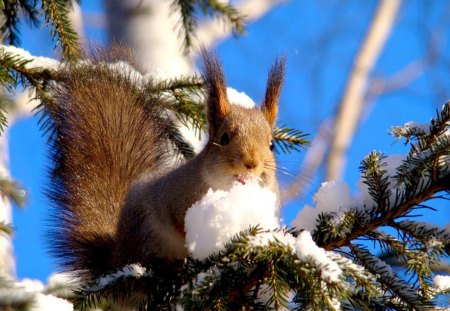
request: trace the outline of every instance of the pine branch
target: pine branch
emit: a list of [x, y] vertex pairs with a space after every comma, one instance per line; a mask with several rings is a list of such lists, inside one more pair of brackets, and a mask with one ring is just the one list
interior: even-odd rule
[[[0, 222], [0, 233], [4, 235], [10, 235], [13, 231], [13, 227], [5, 222]], [[1, 237], [0, 235], [0, 238], [4, 238], [5, 237]]]
[[416, 310], [425, 310], [430, 307], [430, 303], [426, 303], [422, 297], [412, 288], [407, 284], [393, 272], [389, 265], [370, 253], [367, 249], [359, 245], [350, 245], [350, 249], [355, 256], [363, 265], [367, 269], [374, 274], [379, 275], [379, 280], [386, 288], [388, 290], [393, 292], [395, 298], [400, 300], [399, 307], [406, 307]]
[[133, 293], [148, 297], [141, 305], [144, 310], [164, 310], [178, 304], [188, 309], [236, 310], [243, 307], [258, 310], [278, 308], [288, 305], [288, 291], [294, 291], [297, 295], [296, 302], [299, 307], [311, 306], [315, 309], [327, 308], [334, 311], [341, 300], [356, 296], [361, 289], [366, 290], [366, 295], [352, 301], [356, 306], [364, 305], [378, 294], [374, 285], [374, 276], [350, 260], [335, 253], [327, 253], [329, 260], [342, 270], [343, 275], [335, 282], [325, 275], [331, 271], [324, 263], [317, 262], [314, 258], [306, 256], [297, 256], [293, 251], [295, 247], [291, 230], [263, 230], [256, 228], [251, 228], [234, 237], [221, 252], [214, 254], [204, 261], [198, 261], [188, 257], [183, 269], [177, 269], [177, 275], [164, 275], [164, 269], [155, 269], [150, 273], [142, 270], [138, 273], [123, 273], [124, 269], [103, 277], [93, 283], [83, 286], [78, 292], [77, 307], [83, 309], [111, 299], [116, 301]]
[[[48, 98], [44, 89], [46, 81], [50, 80], [54, 74], [50, 69], [31, 66], [31, 63], [35, 60], [32, 58], [26, 58], [16, 51], [12, 52], [10, 47], [0, 47], [0, 86], [7, 90], [8, 92], [12, 93], [15, 87], [20, 83], [25, 87], [33, 87], [36, 91], [37, 96], [40, 98]], [[6, 125], [7, 121], [5, 113], [13, 107], [8, 100], [3, 100], [0, 109], [0, 130], [2, 131]]]
[[10, 199], [16, 204], [20, 207], [24, 206], [26, 202], [26, 195], [25, 191], [18, 183], [6, 178], [0, 178], [0, 191], [1, 195], [8, 197]]
[[195, 152], [192, 145], [187, 141], [185, 139], [181, 133], [178, 128], [173, 122], [169, 116], [166, 116], [166, 122], [170, 125], [168, 126], [169, 130], [167, 134], [170, 140], [174, 146], [175, 151], [179, 157], [180, 160], [187, 160], [191, 159], [195, 156]]
[[72, 27], [69, 17], [69, 12], [70, 0], [42, 0], [42, 9], [44, 13], [46, 23], [51, 26], [50, 32], [52, 37], [56, 42], [56, 46], [61, 48], [63, 57], [68, 60], [77, 60], [80, 56], [80, 52], [79, 48], [78, 35]]
[[386, 156], [378, 152], [371, 152], [362, 162], [360, 166], [361, 175], [364, 183], [368, 186], [368, 192], [373, 199], [376, 204], [377, 212], [381, 213], [388, 209], [390, 204], [389, 199], [391, 195], [389, 177], [386, 173], [388, 172], [382, 168], [388, 165], [382, 160], [386, 159]]
[[245, 31], [244, 18], [232, 4], [223, 1], [213, 0], [200, 0], [199, 3], [200, 7], [205, 15], [217, 18], [221, 18], [231, 26], [232, 32], [235, 36], [243, 34]]
[[[0, 95], [0, 136], [4, 130], [8, 123], [8, 121], [6, 115], [14, 105], [13, 101], [7, 96], [6, 95]], [[0, 70], [0, 88], [5, 87], [3, 88], [8, 89], [9, 85], [14, 84], [14, 78], [10, 75], [8, 71], [4, 70], [4, 68], [3, 68], [1, 69]], [[8, 79], [8, 77], [1, 77], [4, 72], [7, 76], [11, 77], [11, 80], [7, 81], [3, 80], [5, 79], [3, 78]], [[1, 90], [0, 93], [1, 94]]]
[[13, 45], [19, 45], [20, 43], [18, 26], [19, 18], [19, 12], [20, 6], [19, 1], [11, 0], [13, 1], [3, 1], [3, 7], [2, 7], [4, 22], [0, 29], [1, 33], [5, 36], [6, 42]]
[[180, 16], [179, 23], [179, 32], [183, 39], [183, 43], [186, 54], [193, 45], [193, 38], [197, 25], [196, 7], [198, 6], [204, 15], [207, 15], [214, 18], [221, 18], [231, 26], [234, 35], [238, 35], [244, 33], [245, 29], [244, 24], [244, 19], [232, 4], [215, 0], [172, 0], [171, 6], [173, 11], [177, 12]]
[[275, 151], [280, 154], [280, 148], [283, 153], [290, 153], [293, 151], [300, 151], [300, 148], [305, 147], [310, 142], [305, 137], [309, 135], [302, 132], [302, 131], [291, 128], [287, 128], [283, 127], [282, 128], [276, 127], [273, 132], [273, 136], [275, 144]]
[[193, 0], [173, 0], [171, 6], [174, 11], [178, 11], [180, 16], [179, 25], [179, 35], [183, 37], [183, 41], [185, 52], [192, 46], [192, 37], [194, 30], [196, 26], [196, 22], [194, 14], [195, 12], [195, 6]]
[[314, 238], [318, 245], [328, 250], [343, 246], [348, 246], [350, 242], [375, 230], [383, 225], [388, 225], [397, 219], [407, 215], [416, 208], [424, 207], [422, 203], [432, 198], [440, 191], [449, 191], [450, 185], [450, 161], [446, 161], [450, 155], [450, 142], [446, 134], [449, 124], [450, 113], [447, 102], [438, 118], [432, 121], [431, 131], [435, 134], [426, 137], [426, 142], [411, 146], [410, 154], [401, 166], [397, 168], [397, 175], [392, 177], [399, 185], [391, 185], [385, 171], [383, 162], [384, 156], [378, 153], [372, 153], [362, 162], [361, 166], [364, 182], [368, 185], [369, 193], [374, 200], [373, 206], [367, 206], [350, 209], [349, 213], [353, 215], [352, 225], [347, 232], [334, 235], [332, 229], [335, 225], [331, 226], [326, 224], [326, 219], [332, 219], [333, 215], [322, 217], [325, 221], [319, 221], [318, 230], [314, 230]]
[[152, 86], [153, 93], [157, 92], [164, 100], [167, 108], [173, 112], [174, 112], [178, 120], [186, 127], [192, 127], [199, 137], [201, 136], [201, 132], [206, 130], [206, 119], [203, 101], [205, 96], [203, 86], [203, 79], [200, 77], [195, 75], [190, 77], [183, 77], [172, 79], [159, 81], [156, 86]]
[[14, 45], [20, 45], [20, 33], [19, 28], [20, 14], [24, 14], [29, 22], [37, 26], [38, 22], [38, 13], [36, 9], [34, 1], [24, 0], [3, 0], [0, 5], [0, 9], [2, 12], [2, 18], [3, 22], [0, 28], [0, 33], [2, 33], [2, 36], [7, 43]]

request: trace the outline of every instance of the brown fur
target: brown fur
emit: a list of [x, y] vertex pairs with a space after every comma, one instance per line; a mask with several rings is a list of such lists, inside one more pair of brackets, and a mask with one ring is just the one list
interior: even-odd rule
[[[56, 205], [56, 216], [59, 226], [53, 231], [57, 234], [54, 249], [67, 268], [84, 272], [84, 276], [94, 278], [126, 264], [138, 262], [147, 267], [175, 264], [187, 255], [184, 243], [184, 219], [187, 209], [204, 195], [209, 188], [228, 190], [238, 177], [252, 175], [260, 178], [260, 183], [278, 193], [275, 158], [270, 148], [272, 128], [276, 117], [284, 67], [282, 62], [277, 62], [270, 73], [266, 99], [261, 110], [257, 108], [249, 109], [230, 105], [226, 96], [225, 79], [219, 61], [211, 54], [203, 52], [205, 68], [204, 76], [208, 93], [207, 103], [210, 138], [205, 149], [193, 159], [180, 167], [170, 170], [166, 163], [167, 145], [169, 129], [161, 115], [161, 104], [150, 96], [136, 89], [132, 77], [122, 77], [99, 65], [85, 69], [69, 68], [63, 75], [63, 81], [54, 91], [58, 108], [55, 114], [55, 123], [58, 127], [54, 141], [54, 154], [53, 189], [51, 195]], [[228, 139], [223, 145], [225, 133]]]
[[268, 76], [267, 87], [265, 97], [262, 108], [263, 113], [265, 114], [266, 118], [271, 126], [272, 127], [274, 126], [276, 118], [278, 111], [278, 102], [282, 86], [284, 81], [285, 63], [285, 59], [286, 58], [282, 57], [275, 62], [270, 71]]

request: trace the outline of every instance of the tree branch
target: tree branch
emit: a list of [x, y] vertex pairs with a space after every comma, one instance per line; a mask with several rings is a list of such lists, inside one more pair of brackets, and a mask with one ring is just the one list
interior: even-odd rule
[[450, 173], [446, 177], [435, 182], [426, 189], [424, 189], [417, 195], [412, 196], [394, 208], [390, 208], [386, 215], [376, 218], [371, 220], [369, 224], [359, 224], [359, 226], [355, 226], [353, 230], [344, 237], [331, 238], [324, 243], [318, 242], [317, 244], [327, 250], [335, 249], [344, 246], [350, 245], [350, 242], [392, 221], [407, 214], [413, 207], [423, 202], [433, 198], [437, 192], [449, 189], [450, 181]]
[[[213, 20], [209, 20], [199, 24], [196, 36], [199, 43], [204, 47], [209, 48], [219, 43], [224, 40], [232, 34], [232, 28], [219, 20], [215, 19]], [[275, 6], [286, 2], [289, 0], [242, 0], [236, 4], [236, 8], [239, 13], [245, 17], [246, 22], [255, 21], [263, 16]], [[193, 53], [199, 53], [200, 46], [198, 45], [193, 47]]]
[[337, 180], [341, 178], [342, 173], [345, 163], [346, 154], [355, 131], [361, 114], [363, 103], [364, 95], [367, 85], [368, 77], [378, 58], [393, 26], [401, 1], [399, 0], [383, 0], [380, 4], [374, 17], [369, 30], [355, 60], [351, 74], [337, 113], [335, 129], [336, 131], [332, 141], [331, 149], [327, 161], [328, 165], [327, 174], [327, 180]]

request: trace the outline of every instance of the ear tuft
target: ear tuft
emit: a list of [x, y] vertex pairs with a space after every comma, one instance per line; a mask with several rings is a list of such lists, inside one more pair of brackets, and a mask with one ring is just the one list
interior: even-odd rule
[[262, 111], [265, 116], [271, 127], [274, 127], [278, 111], [278, 105], [279, 97], [284, 80], [284, 76], [286, 64], [286, 60], [284, 56], [277, 59], [274, 63], [268, 75], [268, 79], [266, 93], [263, 105], [262, 106]]
[[207, 51], [203, 48], [201, 51], [204, 67], [203, 77], [207, 91], [207, 117], [209, 125], [209, 130], [210, 138], [214, 137], [223, 120], [229, 115], [231, 108], [227, 96], [225, 78], [221, 64], [217, 57], [212, 53]]

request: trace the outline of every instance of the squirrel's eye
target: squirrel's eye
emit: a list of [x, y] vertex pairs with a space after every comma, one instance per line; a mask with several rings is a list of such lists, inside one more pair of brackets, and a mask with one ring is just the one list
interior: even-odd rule
[[274, 151], [274, 147], [275, 147], [273, 140], [271, 140], [269, 147], [271, 151]]
[[220, 140], [220, 145], [227, 145], [229, 142], [229, 136], [227, 132], [224, 132], [221, 137]]

